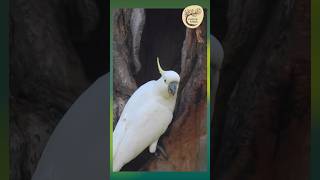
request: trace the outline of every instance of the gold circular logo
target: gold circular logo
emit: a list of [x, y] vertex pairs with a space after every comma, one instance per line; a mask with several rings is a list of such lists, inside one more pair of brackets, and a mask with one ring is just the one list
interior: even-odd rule
[[204, 16], [204, 12], [202, 7], [198, 5], [192, 5], [185, 8], [182, 13], [182, 20], [186, 27], [187, 26], [189, 28], [196, 28], [202, 23]]

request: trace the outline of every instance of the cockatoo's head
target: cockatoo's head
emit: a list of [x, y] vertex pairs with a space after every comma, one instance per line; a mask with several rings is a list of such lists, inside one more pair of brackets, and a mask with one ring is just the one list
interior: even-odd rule
[[160, 74], [161, 74], [161, 78], [158, 81], [160, 85], [161, 90], [162, 92], [168, 94], [166, 95], [173, 96], [177, 94], [175, 93], [177, 93], [180, 80], [180, 76], [174, 71], [170, 70], [168, 71], [164, 71], [161, 67], [159, 62], [159, 58], [157, 58], [158, 69]]

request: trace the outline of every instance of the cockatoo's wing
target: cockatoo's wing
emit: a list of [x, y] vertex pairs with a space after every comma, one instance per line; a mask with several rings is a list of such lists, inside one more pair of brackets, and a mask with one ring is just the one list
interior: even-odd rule
[[87, 90], [83, 93], [71, 107], [62, 119], [54, 131], [50, 138], [38, 164], [32, 180], [98, 180], [102, 179], [106, 180], [109, 176], [108, 173], [109, 159], [109, 106], [109, 78], [106, 74], [98, 80]]
[[[162, 103], [160, 98], [152, 97], [154, 98], [144, 98], [142, 99], [144, 103], [140, 106], [134, 106], [134, 109], [127, 109], [125, 117], [122, 121], [117, 124], [115, 131], [115, 135], [113, 138], [114, 143], [117, 143], [117, 148], [114, 149], [113, 166], [114, 171], [117, 171], [121, 169], [123, 165], [124, 165], [133, 159], [138, 155], [146, 148], [158, 140], [158, 139], [165, 131], [172, 120], [173, 112], [169, 110], [169, 108]], [[133, 103], [136, 101], [128, 101], [128, 103]]]
[[135, 111], [136, 108], [141, 106], [146, 103], [145, 102], [145, 98], [146, 99], [152, 98], [151, 92], [152, 93], [155, 81], [149, 81], [143, 85], [138, 88], [132, 95], [129, 99], [124, 108], [118, 121], [115, 129], [113, 133], [113, 159], [118, 147], [119, 141], [123, 137], [123, 133], [125, 130], [127, 123], [128, 125], [127, 121], [129, 121], [133, 118], [127, 118], [127, 112], [130, 112]]
[[114, 130], [113, 135], [113, 158], [115, 158], [115, 154], [117, 151], [119, 144], [120, 140], [122, 139], [124, 134], [122, 133], [124, 132], [126, 128], [126, 124], [127, 124], [125, 119], [123, 117], [123, 119], [118, 121], [117, 126], [118, 127]]

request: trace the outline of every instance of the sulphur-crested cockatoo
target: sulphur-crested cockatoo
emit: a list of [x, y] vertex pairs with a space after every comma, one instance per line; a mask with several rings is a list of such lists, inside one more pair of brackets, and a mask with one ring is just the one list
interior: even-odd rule
[[156, 150], [157, 144], [160, 137], [166, 130], [172, 119], [175, 106], [180, 78], [176, 72], [172, 71], [165, 71], [161, 68], [158, 57], [157, 59], [158, 69], [161, 75], [161, 77], [157, 80], [153, 80], [146, 83], [137, 89], [129, 99], [123, 110], [113, 133], [113, 171], [119, 171], [122, 167], [140, 154], [145, 148], [149, 147], [149, 152], [153, 154]]

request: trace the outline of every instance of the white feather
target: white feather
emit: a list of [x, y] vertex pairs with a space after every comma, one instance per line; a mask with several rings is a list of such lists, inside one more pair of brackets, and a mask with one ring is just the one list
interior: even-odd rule
[[130, 98], [125, 106], [123, 111], [113, 133], [113, 170], [118, 171], [126, 164], [139, 155], [144, 149], [153, 144], [152, 152], [160, 136], [164, 133], [171, 122], [176, 101], [176, 92], [174, 96], [170, 96], [167, 90], [167, 85], [163, 80], [165, 77], [169, 81], [175, 81], [179, 82], [180, 78], [177, 73], [170, 71], [165, 71], [164, 75], [157, 81], [150, 81], [138, 88]]

